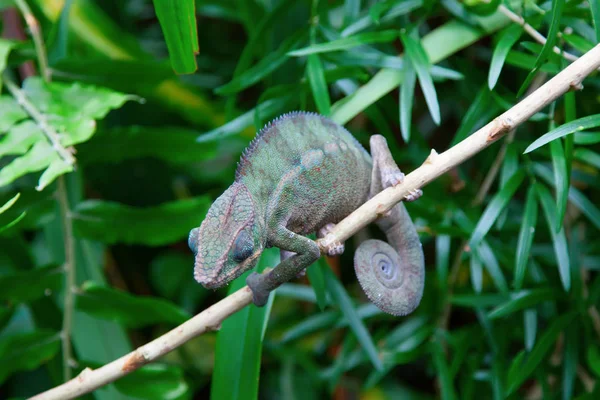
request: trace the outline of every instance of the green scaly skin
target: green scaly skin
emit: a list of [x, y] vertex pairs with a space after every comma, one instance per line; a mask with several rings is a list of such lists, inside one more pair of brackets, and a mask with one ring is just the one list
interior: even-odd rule
[[[200, 227], [191, 230], [188, 242], [195, 255], [195, 279], [207, 288], [216, 288], [224, 285], [255, 266], [263, 250], [268, 247], [279, 247], [285, 256], [277, 267], [267, 274], [251, 273], [246, 282], [253, 292], [254, 303], [259, 306], [266, 304], [270, 292], [283, 283], [292, 279], [320, 257], [320, 251], [315, 242], [303, 235], [319, 231], [322, 237], [333, 226], [378, 192], [401, 181], [403, 176], [393, 161], [383, 137], [375, 134], [371, 140], [372, 158], [347, 130], [330, 120], [317, 114], [296, 112], [283, 115], [265, 127], [245, 151], [239, 164], [235, 181], [212, 205]], [[370, 240], [361, 244], [355, 257], [355, 266], [360, 283], [370, 299], [383, 310], [394, 315], [404, 315], [413, 311], [420, 302], [424, 283], [424, 259], [417, 232], [401, 202], [377, 222], [386, 234], [393, 248], [381, 241]], [[327, 254], [338, 254], [344, 249], [341, 243], [332, 243]], [[410, 200], [418, 197], [419, 193], [414, 193]]]

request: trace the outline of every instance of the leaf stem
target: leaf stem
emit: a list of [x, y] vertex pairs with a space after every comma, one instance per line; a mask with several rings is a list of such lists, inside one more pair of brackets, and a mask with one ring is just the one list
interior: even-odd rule
[[[58, 178], [57, 198], [60, 208], [64, 247], [64, 271], [65, 277], [63, 315], [63, 320], [61, 336], [63, 360], [63, 379], [68, 382], [71, 378], [71, 368], [74, 363], [71, 342], [71, 335], [74, 305], [73, 293], [75, 288], [75, 247], [66, 182], [63, 175]], [[55, 150], [65, 162], [71, 165], [75, 165], [76, 159], [69, 150], [61, 145], [59, 134], [48, 122], [44, 114], [37, 109], [27, 98], [24, 92], [4, 73], [4, 80], [7, 88], [25, 111], [29, 114], [49, 140]], [[51, 76], [43, 37], [39, 23], [25, 0], [14, 0], [24, 18], [32, 36], [42, 78], [47, 83], [51, 81]]]
[[60, 142], [60, 137], [58, 133], [48, 122], [45, 115], [39, 111], [33, 103], [31, 103], [25, 94], [5, 71], [2, 78], [6, 86], [9, 91], [19, 104], [35, 122], [45, 135], [55, 150], [61, 157], [66, 162], [71, 165], [74, 165], [76, 160], [69, 150], [62, 146]]
[[33, 14], [30, 8], [25, 0], [13, 0], [19, 9], [24, 18], [26, 23], [30, 30], [32, 36], [40, 70], [40, 73], [45, 82], [49, 82], [51, 78], [50, 69], [49, 70], [45, 46], [41, 32], [40, 26], [37, 20]]
[[74, 242], [67, 190], [64, 176], [60, 176], [58, 179], [57, 198], [61, 212], [61, 220], [63, 228], [63, 235], [65, 256], [64, 267], [65, 280], [64, 291], [63, 319], [61, 336], [63, 360], [63, 372], [64, 380], [67, 381], [71, 379], [71, 368], [74, 363], [73, 355], [71, 345], [71, 333], [74, 307], [75, 271], [75, 255]]

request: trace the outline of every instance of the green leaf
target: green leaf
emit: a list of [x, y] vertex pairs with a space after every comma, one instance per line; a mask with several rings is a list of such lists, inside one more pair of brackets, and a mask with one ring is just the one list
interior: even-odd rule
[[[93, 135], [96, 125], [95, 119], [103, 118], [110, 110], [122, 106], [130, 97], [110, 90], [77, 84], [46, 83], [37, 77], [30, 77], [24, 82], [22, 91], [12, 83], [8, 86], [13, 95], [18, 96], [24, 108], [33, 120], [29, 119], [15, 125], [13, 124], [23, 118], [23, 112], [15, 112], [15, 105], [9, 106], [9, 117], [0, 118], [0, 126], [7, 130], [0, 140], [0, 155], [20, 155], [0, 170], [0, 186], [7, 185], [25, 174], [45, 170], [38, 182], [37, 190], [41, 190], [51, 183], [57, 176], [73, 170], [72, 160], [65, 159], [65, 154], [70, 154], [67, 147], [86, 141]], [[47, 137], [51, 137], [63, 147], [60, 155], [57, 149], [58, 143], [51, 144]]]
[[573, 393], [575, 386], [575, 379], [577, 375], [577, 371], [579, 360], [579, 331], [577, 328], [577, 320], [576, 322], [567, 328], [565, 334], [565, 344], [563, 356], [564, 358], [564, 364], [562, 384], [563, 388], [563, 394], [562, 399], [567, 400], [573, 398]]
[[315, 294], [318, 307], [322, 311], [326, 308], [327, 302], [325, 282], [324, 269], [328, 268], [324, 259], [322, 257], [310, 267], [306, 269], [307, 275], [310, 283], [313, 289]]
[[529, 309], [524, 311], [524, 326], [525, 336], [524, 341], [526, 350], [529, 352], [533, 349], [535, 342], [537, 331], [537, 311], [534, 309]]
[[512, 24], [504, 30], [502, 32], [493, 53], [488, 76], [488, 86], [491, 91], [495, 87], [505, 62], [507, 56], [510, 50], [520, 37], [524, 29], [519, 24]]
[[[266, 306], [260, 308], [253, 305], [248, 306], [226, 319], [218, 333], [215, 354], [215, 364], [212, 377], [211, 392], [211, 399], [256, 399], [258, 395], [262, 347], [272, 304], [275, 296], [272, 294]], [[278, 249], [268, 249], [262, 255], [256, 272], [260, 272], [268, 266], [278, 265]], [[228, 293], [230, 294], [244, 287], [248, 272], [231, 283]]]
[[153, 0], [155, 10], [163, 32], [169, 52], [171, 63], [176, 73], [183, 74], [187, 74], [195, 72], [197, 68], [195, 56], [199, 51], [197, 27], [196, 25], [195, 4], [194, 0], [179, 0], [175, 2], [167, 0]]
[[331, 102], [328, 89], [325, 78], [321, 61], [317, 54], [312, 54], [308, 56], [307, 69], [307, 74], [317, 109], [321, 115], [329, 116], [330, 112]]
[[78, 236], [109, 243], [115, 243], [144, 244], [150, 246], [157, 246], [175, 242], [186, 238], [192, 228], [199, 226], [211, 203], [209, 196], [202, 196], [196, 198], [174, 201], [153, 207], [137, 208], [113, 202], [94, 200], [89, 200], [79, 203], [73, 211], [72, 216], [74, 231]]
[[91, 140], [78, 146], [78, 158], [81, 163], [118, 163], [126, 160], [150, 157], [156, 158], [172, 164], [186, 164], [215, 158], [217, 154], [217, 143], [197, 143], [198, 131], [181, 127], [127, 126], [105, 130], [99, 130]]
[[10, 301], [15, 303], [24, 302], [29, 302], [41, 298], [61, 289], [64, 275], [62, 269], [55, 266], [40, 268], [29, 271], [19, 271], [8, 275], [0, 276], [0, 299]]
[[485, 125], [497, 113], [498, 107], [492, 100], [489, 89], [485, 86], [482, 86], [475, 97], [462, 119], [459, 127], [451, 143], [452, 146], [456, 144], [474, 132], [479, 128]]
[[505, 279], [497, 260], [491, 247], [484, 241], [482, 241], [476, 250], [478, 258], [481, 261], [492, 278], [496, 287], [497, 287], [500, 292], [508, 292], [508, 287]]
[[538, 184], [536, 187], [536, 191], [547, 221], [552, 238], [553, 246], [560, 275], [563, 286], [566, 291], [570, 290], [571, 277], [570, 264], [566, 236], [564, 230], [564, 226], [557, 232], [555, 231], [554, 226], [556, 211], [551, 195], [546, 187]]
[[[392, 69], [384, 69], [376, 74], [369, 82], [345, 98], [332, 105], [332, 119], [340, 124], [344, 124], [401, 84], [402, 76]], [[431, 63], [435, 64], [474, 42], [485, 35], [485, 31], [474, 28], [463, 23], [454, 20], [437, 28], [426, 35], [421, 39], [421, 43]], [[499, 17], [497, 22], [489, 21], [485, 29], [488, 33], [502, 27]], [[501, 23], [505, 25], [505, 20]]]
[[343, 314], [349, 322], [350, 327], [375, 368], [379, 370], [383, 369], [383, 365], [380, 358], [372, 338], [356, 310], [348, 294], [333, 273], [330, 268], [325, 268], [325, 277], [329, 293], [332, 299], [340, 308]]
[[563, 34], [562, 37], [565, 41], [567, 43], [581, 52], [586, 53], [594, 47], [593, 43], [578, 35], [574, 34]]
[[489, 318], [493, 319], [507, 316], [518, 311], [529, 308], [542, 302], [556, 300], [561, 295], [549, 288], [543, 288], [541, 289], [524, 290], [517, 292], [511, 293], [510, 300], [497, 306], [488, 314]]
[[528, 153], [552, 141], [573, 133], [582, 131], [600, 126], [600, 114], [595, 114], [566, 123], [556, 128], [545, 134], [536, 140], [527, 147], [524, 153]]
[[6, 211], [14, 205], [19, 198], [20, 197], [20, 193], [18, 193], [10, 199], [3, 205], [0, 208], [0, 214], [4, 213]]
[[600, 154], [588, 149], [582, 148], [577, 148], [574, 153], [574, 158], [578, 160], [600, 169]]
[[518, 92], [517, 97], [520, 97], [536, 74], [543, 63], [545, 63], [549, 56], [552, 54], [554, 46], [556, 42], [557, 34], [560, 27], [561, 18], [565, 0], [552, 0], [551, 18], [550, 27], [544, 45], [536, 60], [534, 68], [530, 72]]
[[470, 273], [471, 281], [473, 288], [476, 293], [481, 293], [482, 289], [483, 281], [483, 274], [481, 262], [477, 253], [472, 253], [470, 259]]
[[0, 115], [0, 132], [5, 132], [9, 130], [14, 124], [26, 118], [27, 114], [15, 100], [8, 96], [0, 96], [0, 109], [3, 111]]
[[292, 95], [286, 95], [279, 98], [269, 99], [261, 103], [256, 107], [250, 110], [219, 127], [203, 134], [197, 137], [197, 143], [205, 143], [222, 139], [237, 134], [244, 129], [253, 125], [255, 113], [259, 112], [262, 118], [269, 118], [278, 114], [286, 108], [287, 104], [292, 97]]
[[[436, 249], [436, 270], [441, 292], [445, 294], [448, 283], [448, 277], [451, 242], [451, 236], [438, 234], [435, 241]], [[446, 227], [450, 225], [450, 217], [445, 217], [442, 224]]]
[[575, 144], [583, 145], [594, 144], [600, 143], [600, 132], [591, 132], [587, 133], [576, 133], [573, 135]]
[[277, 49], [264, 57], [257, 64], [238, 75], [232, 80], [226, 84], [215, 89], [215, 93], [221, 95], [225, 95], [237, 93], [251, 86], [265, 78], [281, 67], [289, 59], [285, 56], [290, 51], [298, 46], [306, 38], [305, 31], [301, 30], [285, 39]]
[[508, 386], [508, 394], [514, 393], [522, 384], [535, 370], [542, 361], [544, 357], [555, 341], [560, 333], [569, 325], [577, 313], [571, 313], [565, 314], [554, 320], [541, 337], [531, 352], [526, 357], [524, 353], [520, 353], [513, 361], [509, 370], [507, 386]]
[[192, 392], [185, 378], [183, 369], [179, 366], [154, 363], [142, 367], [132, 373], [121, 378], [114, 382], [115, 386], [120, 393], [136, 398], [151, 400], [176, 400], [190, 399]]
[[590, 8], [593, 21], [593, 24], [596, 36], [596, 42], [600, 42], [600, 0], [590, 0], [589, 3]]
[[0, 383], [4, 382], [7, 377], [16, 372], [21, 371], [30, 371], [35, 369], [54, 357], [59, 352], [60, 346], [60, 334], [53, 332], [40, 330], [34, 332], [20, 333], [0, 338]]
[[448, 363], [438, 335], [436, 339], [431, 342], [430, 349], [435, 367], [436, 372], [438, 376], [441, 393], [441, 398], [444, 400], [451, 400], [456, 398], [452, 379], [450, 375]]
[[118, 290], [103, 286], [92, 281], [88, 281], [83, 284], [76, 296], [76, 305], [77, 309], [101, 319], [111, 320], [130, 328], [137, 328], [160, 323], [165, 323], [175, 325], [181, 324], [192, 316], [171, 302], [158, 298], [153, 298], [146, 296], [137, 296]]
[[15, 42], [0, 38], [0, 93], [2, 90], [2, 73], [5, 69], [7, 64], [8, 55], [16, 43]]
[[557, 232], [561, 229], [566, 211], [567, 199], [569, 188], [569, 174], [567, 168], [567, 164], [564, 150], [560, 140], [555, 140], [550, 143], [554, 177], [554, 184], [556, 191], [556, 209], [557, 211], [554, 228]]
[[435, 124], [439, 126], [441, 118], [440, 115], [439, 105], [436, 92], [433, 83], [430, 72], [431, 64], [427, 56], [427, 54], [422, 44], [405, 33], [401, 32], [400, 37], [405, 47], [406, 56], [409, 57], [414, 66], [422, 90], [430, 113]]
[[512, 176], [501, 190], [494, 195], [478, 222], [473, 232], [469, 241], [470, 248], [476, 248], [488, 232], [493, 225], [497, 218], [513, 196], [516, 191], [523, 181], [525, 174], [524, 170], [520, 170]]
[[593, 373], [598, 377], [600, 377], [600, 347], [594, 343], [589, 346], [587, 350], [586, 355], [587, 363]]
[[321, 43], [308, 46], [308, 47], [288, 52], [286, 56], [294, 57], [307, 56], [305, 55], [336, 51], [347, 50], [365, 44], [390, 42], [398, 38], [398, 30], [384, 30], [384, 31], [372, 32], [356, 34], [352, 36], [342, 38], [330, 41], [326, 43]]
[[535, 185], [529, 187], [527, 192], [524, 211], [518, 240], [515, 264], [515, 271], [514, 286], [517, 290], [521, 288], [525, 275], [527, 264], [529, 260], [532, 242], [534, 237], [537, 220], [538, 210], [536, 199]]
[[414, 93], [417, 75], [414, 67], [410, 59], [407, 56], [403, 61], [403, 68], [402, 72], [403, 76], [403, 84], [401, 84], [399, 105], [400, 125], [402, 137], [407, 144], [410, 139], [412, 116]]

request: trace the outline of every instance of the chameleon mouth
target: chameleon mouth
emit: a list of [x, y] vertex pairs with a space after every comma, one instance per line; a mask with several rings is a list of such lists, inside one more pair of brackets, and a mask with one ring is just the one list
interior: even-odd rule
[[254, 268], [258, 259], [262, 253], [262, 247], [242, 263], [241, 263], [235, 268], [220, 274], [210, 276], [202, 273], [202, 268], [196, 268], [194, 274], [195, 279], [204, 287], [208, 289], [215, 289], [226, 285], [231, 281], [238, 277], [248, 270]]

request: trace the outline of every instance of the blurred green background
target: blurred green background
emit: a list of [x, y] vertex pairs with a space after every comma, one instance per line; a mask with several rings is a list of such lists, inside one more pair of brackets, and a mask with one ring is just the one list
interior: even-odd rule
[[[400, 167], [407, 173], [418, 167], [434, 148], [440, 153], [470, 135], [598, 43], [600, 36], [600, 1], [400, 0], [373, 1], [241, 0], [203, 1], [129, 0], [0, 0], [0, 157], [0, 333], [0, 398], [24, 398], [54, 387], [88, 367], [97, 368], [154, 339], [243, 285], [244, 277], [218, 291], [205, 290], [192, 279], [193, 257], [186, 240], [190, 229], [199, 225], [212, 201], [230, 185], [241, 152], [264, 123], [285, 112], [295, 110], [317, 111], [346, 126], [366, 147], [370, 134], [384, 134]], [[357, 240], [382, 234], [369, 228], [348, 242], [343, 257], [322, 259], [308, 269], [308, 277], [283, 285], [265, 308], [250, 306], [226, 320], [220, 332], [202, 335], [155, 362], [82, 398], [111, 399], [287, 399], [326, 398], [347, 399], [598, 398], [600, 371], [600, 274], [600, 208], [600, 127], [600, 80], [597, 73], [584, 81], [584, 91], [567, 93], [497, 143], [424, 188], [424, 197], [407, 206], [423, 242], [427, 273], [424, 299], [414, 314], [399, 318], [384, 314], [367, 301], [354, 276], [352, 257]], [[559, 128], [563, 137], [524, 155], [524, 150], [539, 136]], [[259, 267], [276, 265], [278, 252], [266, 251]], [[549, 40], [539, 43], [530, 33], [534, 29]], [[517, 21], [521, 15], [528, 22], [527, 33]]]

